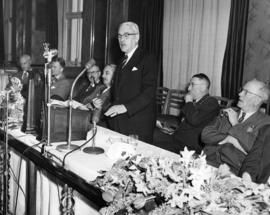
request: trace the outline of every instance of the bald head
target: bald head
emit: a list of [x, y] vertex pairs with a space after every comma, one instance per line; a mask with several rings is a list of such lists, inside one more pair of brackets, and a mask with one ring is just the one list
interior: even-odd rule
[[20, 59], [20, 65], [23, 71], [27, 71], [30, 70], [31, 66], [31, 57], [29, 55], [25, 54], [21, 56]]

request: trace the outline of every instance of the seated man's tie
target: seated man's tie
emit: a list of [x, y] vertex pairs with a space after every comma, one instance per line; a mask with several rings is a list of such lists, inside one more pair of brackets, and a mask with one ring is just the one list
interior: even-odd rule
[[246, 113], [244, 112], [242, 112], [242, 114], [240, 118], [238, 120], [239, 123], [243, 122], [243, 121], [245, 118]]

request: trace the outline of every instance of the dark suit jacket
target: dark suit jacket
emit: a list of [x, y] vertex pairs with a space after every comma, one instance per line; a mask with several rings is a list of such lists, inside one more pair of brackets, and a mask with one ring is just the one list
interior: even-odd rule
[[97, 109], [95, 108], [93, 109], [93, 113], [92, 120], [98, 122], [101, 118], [103, 121], [103, 113], [107, 110], [111, 103], [110, 104], [111, 94], [111, 88], [110, 88], [106, 90], [107, 87], [105, 85], [101, 84], [99, 85], [97, 85], [95, 89], [89, 96], [84, 99], [83, 104], [87, 104], [89, 103], [91, 104], [93, 99], [97, 98], [102, 100], [103, 104], [101, 109]]
[[266, 183], [270, 175], [270, 125], [267, 125], [260, 129], [260, 130], [257, 138], [253, 146], [243, 162], [240, 171], [239, 176], [241, 176], [245, 172], [249, 173], [253, 181], [257, 183]]
[[209, 163], [215, 166], [218, 166], [222, 163], [227, 163], [231, 168], [234, 173], [238, 174], [243, 161], [245, 159], [245, 155], [230, 144], [218, 145], [216, 144], [229, 135], [235, 137], [246, 152], [250, 151], [258, 135], [259, 129], [268, 124], [270, 124], [270, 117], [258, 111], [252, 115], [245, 121], [234, 126], [231, 126], [230, 122], [226, 116], [220, 116], [212, 123], [203, 129], [202, 134], [202, 140], [205, 144], [204, 150], [207, 159]]
[[[85, 99], [91, 95], [99, 85], [104, 85], [100, 82], [94, 86], [92, 86], [88, 83], [90, 82], [89, 81], [81, 83], [83, 85], [74, 91], [76, 91], [78, 92], [75, 92], [74, 95], [75, 95], [74, 100], [79, 101], [77, 102], [83, 103], [84, 99]], [[79, 82], [78, 85], [80, 84]]]
[[183, 115], [184, 119], [179, 125], [179, 127], [174, 134], [176, 144], [181, 146], [181, 150], [186, 145], [190, 150], [196, 150], [197, 153], [200, 153], [202, 149], [202, 145], [200, 139], [200, 135], [203, 128], [209, 123], [218, 115], [219, 111], [219, 106], [218, 102], [215, 98], [208, 95], [205, 96], [195, 103], [190, 102], [186, 103], [184, 107], [181, 111], [182, 115]]
[[112, 99], [113, 105], [122, 104], [127, 108], [127, 113], [118, 115], [112, 118], [111, 125], [112, 129], [126, 135], [133, 134], [137, 134], [141, 140], [151, 143], [153, 138], [153, 132], [155, 125], [156, 116], [155, 115], [155, 98], [157, 79], [156, 61], [152, 55], [145, 54], [139, 47], [137, 49], [124, 67], [125, 68], [120, 68], [120, 64], [116, 69], [114, 79], [112, 90]]

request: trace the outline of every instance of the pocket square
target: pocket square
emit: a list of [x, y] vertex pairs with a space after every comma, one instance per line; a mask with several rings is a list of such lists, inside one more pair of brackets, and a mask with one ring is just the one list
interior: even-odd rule
[[133, 66], [132, 71], [137, 71], [139, 69], [135, 67], [134, 68]]

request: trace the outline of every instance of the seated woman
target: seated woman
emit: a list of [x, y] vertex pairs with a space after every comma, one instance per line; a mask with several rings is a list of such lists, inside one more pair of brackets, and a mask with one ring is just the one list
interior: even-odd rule
[[112, 83], [113, 75], [116, 68], [116, 65], [112, 64], [105, 66], [102, 77], [103, 81], [103, 85], [98, 85], [94, 91], [89, 96], [84, 99], [82, 103], [88, 108], [93, 111], [92, 122], [98, 123], [103, 126], [106, 126], [106, 123], [103, 117], [103, 112], [107, 110], [110, 105], [110, 90]]

